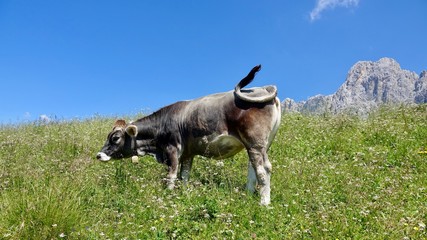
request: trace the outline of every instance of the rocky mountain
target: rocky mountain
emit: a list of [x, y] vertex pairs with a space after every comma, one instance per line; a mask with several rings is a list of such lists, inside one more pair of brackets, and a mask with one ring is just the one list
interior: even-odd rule
[[382, 58], [376, 62], [366, 61], [357, 62], [350, 70], [344, 83], [335, 93], [327, 96], [322, 95], [318, 95], [311, 97], [306, 101], [298, 102], [288, 98], [282, 102], [282, 107], [284, 112], [302, 112], [319, 114], [326, 113], [330, 113], [334, 114], [342, 112], [349, 112], [361, 115], [364, 115], [384, 104], [414, 104], [427, 103], [427, 71], [424, 71], [419, 75], [414, 72], [402, 69], [399, 64], [394, 59], [388, 58]]

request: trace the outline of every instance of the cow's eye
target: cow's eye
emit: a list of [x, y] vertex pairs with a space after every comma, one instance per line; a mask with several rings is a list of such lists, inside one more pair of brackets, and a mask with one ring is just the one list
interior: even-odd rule
[[121, 138], [122, 137], [117, 136], [113, 136], [112, 138], [112, 142], [117, 143], [119, 143]]

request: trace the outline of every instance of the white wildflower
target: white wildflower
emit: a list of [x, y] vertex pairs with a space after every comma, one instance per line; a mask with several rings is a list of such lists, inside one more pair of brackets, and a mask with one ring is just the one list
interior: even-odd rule
[[218, 161], [216, 164], [217, 167], [224, 167], [224, 162], [222, 161]]

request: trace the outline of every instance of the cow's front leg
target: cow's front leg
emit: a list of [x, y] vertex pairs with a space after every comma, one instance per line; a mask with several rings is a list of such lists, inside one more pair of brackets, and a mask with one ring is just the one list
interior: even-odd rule
[[[259, 191], [261, 198], [260, 205], [266, 205], [270, 204], [270, 181], [271, 171], [272, 167], [264, 148], [258, 149], [252, 148], [248, 150], [249, 158], [252, 166], [255, 173], [256, 177], [259, 187]], [[248, 188], [253, 188], [254, 183], [252, 178], [250, 181], [248, 176], [249, 183], [248, 181]], [[249, 173], [252, 172], [250, 168]], [[254, 189], [248, 189], [250, 191]]]
[[175, 186], [175, 182], [177, 178], [178, 172], [178, 166], [179, 164], [177, 147], [169, 146], [166, 149], [167, 161], [168, 169], [168, 173], [166, 179], [167, 188], [172, 190]]
[[193, 157], [182, 157], [181, 160], [181, 168], [180, 172], [181, 178], [185, 184], [186, 183], [187, 183], [189, 179], [192, 166], [193, 161]]

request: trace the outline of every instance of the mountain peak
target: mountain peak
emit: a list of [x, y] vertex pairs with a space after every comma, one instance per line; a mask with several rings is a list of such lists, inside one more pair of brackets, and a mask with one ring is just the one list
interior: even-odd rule
[[386, 66], [392, 66], [400, 68], [400, 67], [399, 63], [395, 60], [391, 58], [386, 57], [382, 57], [384, 58], [379, 59], [376, 63], [381, 66], [385, 67]]
[[364, 115], [382, 104], [417, 103], [423, 103], [427, 102], [427, 72], [423, 71], [420, 76], [413, 72], [401, 69], [400, 64], [392, 58], [384, 57], [375, 62], [369, 61], [359, 61], [349, 70], [346, 80], [334, 94], [326, 96], [318, 95], [310, 98], [306, 101], [298, 103], [287, 101], [287, 105], [284, 105], [284, 111], [297, 111], [315, 113], [325, 113], [323, 112], [337, 113], [345, 111]]

